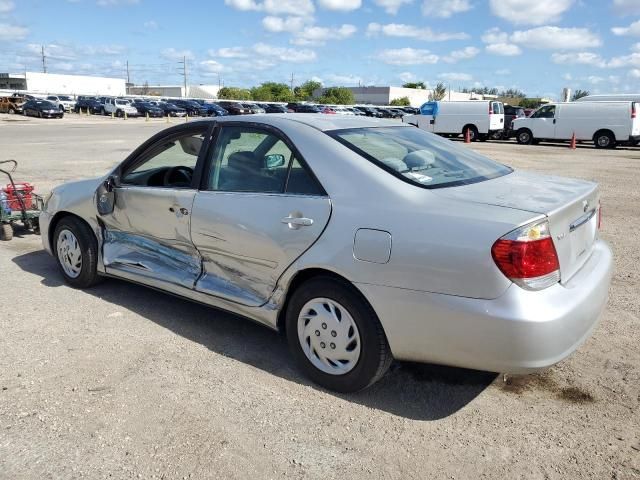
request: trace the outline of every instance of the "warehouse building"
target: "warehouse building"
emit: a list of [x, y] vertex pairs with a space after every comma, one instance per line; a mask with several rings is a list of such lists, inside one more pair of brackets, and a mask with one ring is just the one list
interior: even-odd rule
[[127, 93], [130, 95], [146, 95], [177, 98], [183, 97], [207, 99], [216, 99], [219, 91], [221, 87], [217, 85], [195, 85], [187, 86], [187, 90], [185, 93], [185, 87], [180, 85], [146, 85], [127, 85]]
[[0, 73], [0, 90], [13, 91], [26, 91], [30, 93], [41, 94], [91, 95], [98, 96], [121, 96], [126, 94], [125, 79], [92, 76], [56, 74], [36, 72], [26, 72], [17, 74]]

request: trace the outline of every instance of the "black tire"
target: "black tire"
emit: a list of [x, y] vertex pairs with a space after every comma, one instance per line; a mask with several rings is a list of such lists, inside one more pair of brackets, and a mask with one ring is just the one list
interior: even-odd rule
[[[98, 246], [96, 238], [88, 225], [76, 217], [69, 216], [62, 219], [56, 226], [53, 237], [52, 248], [60, 271], [66, 283], [75, 288], [85, 289], [90, 287], [101, 281], [101, 277], [97, 273]], [[59, 236], [65, 230], [70, 231], [76, 238], [80, 248], [82, 256], [82, 262], [79, 275], [75, 278], [67, 274], [62, 266], [57, 247]]]
[[476, 127], [473, 125], [469, 125], [471, 126], [465, 126], [462, 133], [463, 133], [463, 137], [466, 142], [467, 134], [467, 130], [469, 133], [469, 138], [471, 142], [477, 141], [479, 137], [478, 131]]
[[615, 137], [612, 132], [604, 130], [603, 131], [599, 131], [595, 134], [593, 139], [595, 147], [598, 148], [608, 149], [612, 149], [616, 147], [616, 141]]
[[1, 224], [0, 233], [0, 240], [3, 241], [11, 241], [13, 238], [13, 228], [11, 224], [9, 223], [3, 223]]
[[518, 130], [516, 134], [516, 139], [519, 144], [524, 145], [530, 145], [535, 142], [532, 133], [529, 129], [524, 128], [519, 130]]
[[16, 113], [15, 109], [11, 108], [9, 108], [8, 113], [10, 114], [14, 114]]
[[[393, 359], [383, 328], [379, 321], [375, 312], [365, 299], [349, 283], [330, 277], [316, 277], [302, 284], [293, 294], [288, 304], [286, 315], [286, 330], [289, 347], [298, 366], [312, 381], [328, 389], [340, 392], [355, 392], [366, 388], [376, 382], [386, 373]], [[323, 372], [312, 364], [301, 347], [298, 335], [298, 318], [304, 305], [314, 298], [325, 298], [337, 302], [350, 314], [356, 325], [360, 338], [360, 355], [355, 366], [346, 373], [338, 375]]]

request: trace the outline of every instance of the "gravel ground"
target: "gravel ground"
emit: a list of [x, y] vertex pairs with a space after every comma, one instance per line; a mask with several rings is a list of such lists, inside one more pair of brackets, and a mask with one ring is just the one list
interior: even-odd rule
[[[593, 337], [571, 357], [543, 374], [508, 378], [489, 373], [414, 364], [396, 364], [384, 379], [363, 393], [342, 396], [314, 387], [293, 368], [284, 340], [274, 333], [240, 318], [121, 281], [110, 280], [86, 292], [65, 287], [52, 259], [41, 248], [39, 236], [24, 234], [0, 246], [0, 479], [86, 478], [363, 478], [424, 479], [429, 478], [640, 479], [640, 328], [640, 239], [634, 232], [640, 222], [640, 149], [601, 151], [588, 146], [571, 151], [565, 145], [519, 146], [514, 144], [478, 143], [471, 147], [514, 167], [595, 180], [601, 184], [604, 214], [602, 235], [614, 248], [616, 267], [609, 304]], [[61, 181], [102, 174], [153, 133], [167, 126], [165, 121], [123, 120], [69, 115], [62, 120], [42, 120], [0, 115], [1, 157], [19, 160], [18, 179], [33, 181], [42, 193]]]

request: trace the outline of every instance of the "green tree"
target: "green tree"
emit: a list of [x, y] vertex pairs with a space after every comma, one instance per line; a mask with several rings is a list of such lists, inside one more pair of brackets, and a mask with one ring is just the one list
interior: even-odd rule
[[219, 90], [218, 94], [218, 98], [222, 99], [243, 100], [251, 100], [251, 94], [250, 90], [241, 88], [233, 87], [224, 87]]
[[287, 102], [293, 100], [293, 94], [286, 84], [274, 82], [265, 82], [259, 86], [251, 89], [251, 96], [253, 100], [260, 101], [268, 101]]
[[341, 87], [332, 87], [326, 89], [323, 94], [318, 100], [319, 103], [326, 104], [347, 105], [355, 104], [355, 98], [351, 90], [347, 88]]
[[443, 82], [439, 82], [435, 87], [431, 94], [429, 96], [430, 100], [433, 101], [438, 101], [444, 99], [447, 91], [446, 87]]
[[305, 82], [299, 86], [294, 88], [295, 99], [301, 101], [308, 100], [312, 99], [314, 91], [322, 88], [322, 85], [319, 81], [310, 80]]
[[577, 89], [574, 93], [572, 97], [572, 101], [575, 101], [579, 99], [587, 96], [590, 95], [590, 92], [585, 90]]
[[402, 87], [404, 88], [421, 89], [425, 89], [427, 88], [424, 82], [420, 81], [421, 82], [408, 82], [403, 84]]
[[526, 94], [523, 92], [517, 89], [510, 88], [501, 92], [499, 95], [502, 97], [509, 98], [525, 98]]
[[406, 96], [404, 97], [396, 98], [392, 100], [391, 99], [390, 105], [395, 106], [410, 106], [410, 99]]
[[524, 98], [519, 101], [521, 107], [535, 109], [539, 107], [542, 103], [540, 98]]

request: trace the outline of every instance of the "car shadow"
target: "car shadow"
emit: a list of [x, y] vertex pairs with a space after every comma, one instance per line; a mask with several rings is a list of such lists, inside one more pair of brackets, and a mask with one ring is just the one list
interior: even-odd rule
[[[325, 390], [311, 383], [294, 367], [284, 336], [236, 315], [185, 300], [145, 287], [114, 279], [109, 279], [84, 292], [89, 295], [93, 295], [120, 308], [129, 310], [185, 338], [198, 343], [212, 351], [250, 365], [290, 381], [305, 385], [346, 400], [406, 418], [425, 421], [441, 419], [453, 414], [467, 405], [495, 380], [497, 375], [493, 373], [441, 366], [399, 362], [395, 363], [385, 377], [368, 389], [354, 394], [341, 394]], [[41, 284], [52, 289], [65, 285], [53, 258], [44, 251], [40, 250], [13, 257], [13, 262], [24, 271], [42, 277]]]

